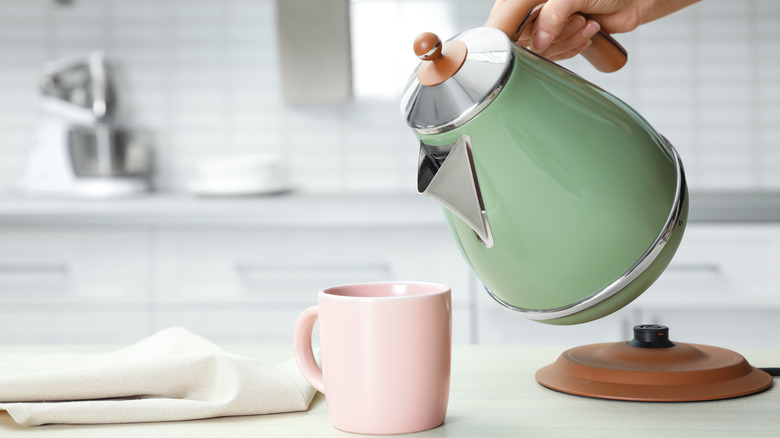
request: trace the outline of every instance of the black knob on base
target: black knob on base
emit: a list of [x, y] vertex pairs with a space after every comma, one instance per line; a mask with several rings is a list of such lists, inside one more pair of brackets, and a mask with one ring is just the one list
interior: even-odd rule
[[638, 325], [633, 328], [634, 332], [634, 339], [626, 344], [631, 347], [644, 348], [666, 348], [673, 347], [675, 344], [670, 341], [668, 336], [669, 328], [663, 325], [649, 324], [642, 325]]

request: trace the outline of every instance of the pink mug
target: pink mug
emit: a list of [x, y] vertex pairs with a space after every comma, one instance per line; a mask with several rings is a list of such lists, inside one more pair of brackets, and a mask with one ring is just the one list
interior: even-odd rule
[[[335, 428], [355, 433], [386, 434], [410, 433], [435, 428], [444, 422], [448, 402], [451, 360], [451, 290], [445, 285], [416, 282], [382, 282], [334, 286], [318, 292], [318, 305], [307, 309], [298, 317], [294, 332], [294, 345], [296, 361], [303, 375], [313, 387], [324, 394], [330, 419]], [[311, 344], [313, 327], [319, 317], [321, 369], [315, 361]]]

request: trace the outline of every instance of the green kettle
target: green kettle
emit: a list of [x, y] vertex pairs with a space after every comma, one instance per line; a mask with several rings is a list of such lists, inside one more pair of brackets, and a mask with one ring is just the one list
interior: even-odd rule
[[[614, 96], [569, 71], [513, 43], [508, 34], [522, 26], [506, 23], [502, 26], [476, 28], [462, 33], [443, 44], [434, 34], [424, 34], [416, 40], [415, 52], [423, 60], [410, 79], [402, 97], [401, 112], [419, 140], [418, 191], [443, 204], [446, 219], [466, 260], [493, 299], [533, 320], [558, 325], [583, 323], [606, 316], [634, 300], [656, 280], [669, 263], [681, 241], [687, 220], [688, 196], [682, 162], [674, 147], [632, 108]], [[520, 1], [521, 6], [536, 6], [537, 0]]]

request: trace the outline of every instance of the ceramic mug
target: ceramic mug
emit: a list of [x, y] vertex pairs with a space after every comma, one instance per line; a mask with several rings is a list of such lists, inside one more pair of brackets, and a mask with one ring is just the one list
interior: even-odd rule
[[[353, 284], [331, 287], [318, 292], [318, 305], [305, 310], [297, 320], [294, 333], [294, 345], [296, 361], [303, 375], [315, 389], [324, 393], [329, 416], [334, 427], [349, 432], [376, 434], [410, 433], [435, 428], [444, 422], [448, 402], [451, 360], [451, 289], [441, 284], [417, 282], [382, 282]], [[321, 368], [316, 364], [311, 345], [312, 330], [319, 318]]]

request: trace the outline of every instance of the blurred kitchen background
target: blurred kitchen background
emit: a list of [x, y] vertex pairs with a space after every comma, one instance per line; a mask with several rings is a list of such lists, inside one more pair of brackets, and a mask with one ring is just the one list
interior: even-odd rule
[[[417, 63], [410, 42], [422, 30], [448, 36], [483, 24], [494, 0], [0, 0], [0, 343], [129, 342], [170, 325], [181, 325], [221, 342], [288, 342], [296, 314], [316, 301], [316, 291], [333, 283], [401, 278], [444, 282], [453, 286], [455, 295], [455, 340], [459, 343], [542, 343], [573, 344], [627, 339], [631, 325], [647, 322], [668, 323], [673, 340], [724, 345], [780, 345], [767, 337], [780, 313], [780, 90], [780, 2], [769, 0], [708, 0], [617, 38], [629, 52], [629, 64], [616, 74], [599, 73], [580, 57], [562, 64], [632, 105], [677, 147], [683, 159], [691, 192], [691, 224], [673, 265], [647, 293], [627, 308], [602, 320], [576, 327], [550, 327], [525, 320], [489, 300], [463, 264], [436, 205], [416, 195], [417, 143], [399, 114], [400, 91]], [[70, 179], [48, 181], [62, 190], [56, 196], [30, 190], [42, 172], [49, 179], [57, 170], [29, 171], [35, 160], [52, 167], [74, 155], [31, 154], [34, 144], [55, 151], [63, 140], [41, 134], [41, 119], [86, 120], [129, 132], [113, 140], [135, 145], [120, 166], [137, 163], [111, 187], [77, 189]], [[127, 198], [80, 199], [118, 186], [129, 181], [149, 180], [155, 191]], [[96, 115], [94, 82], [83, 78], [107, 77], [109, 115]], [[86, 162], [95, 157], [101, 133], [87, 132], [84, 150]], [[84, 104], [80, 114], [45, 105], [46, 98]]]

